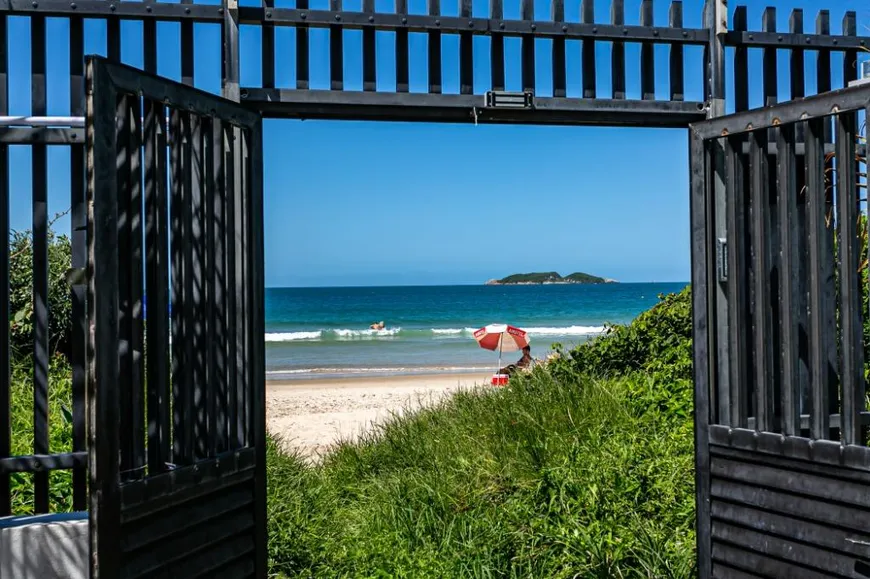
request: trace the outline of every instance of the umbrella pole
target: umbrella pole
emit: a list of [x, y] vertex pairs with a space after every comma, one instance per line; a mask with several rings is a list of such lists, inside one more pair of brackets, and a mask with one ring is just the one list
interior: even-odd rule
[[499, 353], [498, 366], [495, 374], [499, 374], [501, 367], [502, 355], [503, 335], [499, 340]]

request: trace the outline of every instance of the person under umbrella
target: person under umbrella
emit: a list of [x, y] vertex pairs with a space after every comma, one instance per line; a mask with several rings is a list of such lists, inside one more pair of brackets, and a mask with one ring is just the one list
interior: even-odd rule
[[530, 346], [528, 344], [522, 348], [522, 357], [515, 364], [511, 364], [503, 368], [499, 369], [498, 373], [501, 374], [511, 375], [520, 369], [524, 369], [530, 367], [533, 362]]

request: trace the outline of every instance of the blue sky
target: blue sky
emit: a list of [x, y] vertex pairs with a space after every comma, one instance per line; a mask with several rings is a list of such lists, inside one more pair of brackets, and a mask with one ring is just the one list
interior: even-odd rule
[[[475, 283], [519, 271], [556, 270], [564, 274], [579, 270], [627, 281], [684, 281], [689, 278], [687, 149], [685, 130], [407, 124], [270, 120], [265, 123], [266, 282], [268, 286]], [[29, 20], [10, 17], [10, 113], [29, 114]], [[61, 56], [48, 60], [49, 114], [68, 115], [68, 28], [63, 20], [48, 21], [49, 50]], [[195, 26], [196, 86], [217, 93], [220, 89], [220, 28], [214, 24]], [[12, 228], [30, 227], [30, 154], [25, 147], [11, 147]], [[750, 28], [759, 28], [763, 6], [776, 5], [779, 30], [787, 30], [789, 11], [803, 7], [806, 30], [811, 30], [821, 2], [809, 0], [749, 1]], [[58, 147], [49, 152], [49, 212], [67, 210], [69, 151]], [[180, 78], [178, 23], [159, 23], [158, 73], [171, 78]], [[241, 34], [241, 85], [260, 86], [260, 33], [255, 27], [243, 27]], [[328, 88], [328, 32], [314, 29], [311, 34], [311, 87]], [[285, 60], [275, 72], [278, 87], [293, 87], [295, 76], [295, 32], [278, 28], [275, 47]], [[361, 89], [361, 32], [347, 31], [344, 38], [345, 84], [347, 90]], [[377, 33], [378, 90], [395, 89], [393, 34]], [[868, 35], [870, 11], [860, 0], [828, 0], [834, 34], [839, 32], [844, 11], [858, 11], [859, 34]], [[412, 93], [426, 90], [426, 37], [412, 34], [410, 60]], [[122, 59], [133, 66], [142, 66], [142, 29], [140, 23], [122, 23]], [[445, 37], [442, 47], [444, 92], [458, 92], [458, 38]], [[701, 48], [686, 48], [686, 99], [701, 100]], [[475, 38], [475, 93], [489, 89], [489, 46], [486, 37]], [[537, 42], [537, 92], [547, 96], [552, 89], [549, 40]], [[580, 94], [580, 43], [568, 42], [568, 96]], [[508, 39], [506, 46], [507, 89], [519, 89], [519, 39]], [[105, 24], [96, 20], [86, 22], [85, 47], [87, 53], [105, 53]], [[599, 92], [605, 98], [610, 92], [610, 49], [604, 42], [597, 48]], [[626, 47], [628, 98], [639, 96], [638, 46]], [[666, 98], [668, 49], [656, 48], [658, 98]], [[701, 27], [701, 1], [684, 1], [684, 25]], [[637, 23], [640, 0], [626, 0], [626, 22]], [[760, 106], [760, 74], [751, 76], [751, 106]], [[609, 0], [595, 0], [598, 21], [609, 21]], [[667, 24], [667, 2], [656, 2], [655, 24]], [[535, 18], [549, 18], [549, 1], [535, 0]], [[519, 17], [519, 0], [505, 1], [505, 18]], [[566, 19], [579, 20], [579, 2], [567, 2]], [[426, 0], [410, 0], [411, 13], [424, 13]], [[761, 51], [750, 52], [750, 67], [760, 71]], [[487, 2], [473, 1], [474, 16], [486, 15]], [[815, 58], [807, 53], [807, 78], [814, 78]], [[442, 3], [443, 14], [456, 14], [459, 3]], [[376, 0], [377, 10], [392, 11], [392, 0]], [[344, 0], [345, 10], [359, 10], [362, 0]], [[781, 74], [780, 96], [789, 95], [788, 80]], [[779, 54], [780, 70], [788, 70], [788, 54]], [[55, 224], [62, 233], [70, 229], [65, 217]], [[312, 0], [311, 8], [327, 8], [327, 0]], [[842, 71], [842, 58], [834, 55], [832, 69]]]

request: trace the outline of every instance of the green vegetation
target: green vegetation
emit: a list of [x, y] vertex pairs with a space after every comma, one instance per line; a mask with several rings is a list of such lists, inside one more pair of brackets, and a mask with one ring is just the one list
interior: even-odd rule
[[[32, 285], [33, 267], [33, 251], [30, 231], [12, 232], [9, 241], [10, 265], [10, 299], [9, 306], [10, 314], [11, 346], [16, 357], [25, 356], [33, 352], [32, 323], [34, 310]], [[48, 301], [50, 348], [51, 352], [67, 352], [72, 323], [72, 309], [69, 286], [66, 282], [66, 276], [71, 264], [71, 245], [68, 237], [56, 235], [53, 230], [49, 229], [48, 242]]]
[[531, 273], [513, 274], [499, 280], [490, 280], [486, 285], [505, 285], [528, 284], [570, 284], [574, 283], [583, 284], [596, 284], [611, 283], [613, 281], [581, 272], [576, 272], [564, 277], [556, 272], [537, 272]]
[[[665, 300], [627, 327], [613, 327], [607, 335], [566, 353], [504, 389], [459, 394], [433, 408], [396, 419], [356, 444], [344, 444], [317, 466], [307, 466], [272, 443], [269, 449], [270, 562], [273, 573], [289, 576], [350, 577], [689, 577], [694, 575], [690, 292], [686, 290]], [[653, 347], [646, 341], [667, 338]]]
[[576, 283], [594, 284], [609, 283], [606, 279], [600, 277], [585, 273], [581, 272], [576, 272], [564, 277], [564, 279], [571, 282]]
[[[34, 310], [32, 284], [33, 247], [30, 231], [12, 232], [9, 239], [10, 265], [10, 345], [12, 350], [10, 391], [11, 403], [10, 408], [12, 439], [11, 451], [12, 456], [33, 454], [33, 314]], [[48, 237], [48, 297], [50, 365], [48, 374], [49, 382], [49, 452], [72, 452], [72, 417], [71, 370], [66, 357], [72, 325], [70, 290], [65, 277], [71, 265], [71, 245], [68, 237], [57, 235], [49, 228]], [[55, 511], [64, 512], [71, 510], [72, 478], [70, 471], [54, 471], [49, 476], [50, 507]], [[33, 509], [33, 483], [31, 474], [12, 473], [11, 480], [13, 514], [30, 514]]]

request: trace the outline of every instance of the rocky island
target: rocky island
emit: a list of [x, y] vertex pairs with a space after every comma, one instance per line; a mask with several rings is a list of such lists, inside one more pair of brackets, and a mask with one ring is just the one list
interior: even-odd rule
[[501, 279], [495, 279], [487, 281], [485, 285], [530, 285], [585, 284], [595, 284], [618, 283], [614, 280], [595, 276], [581, 272], [576, 272], [564, 277], [556, 272], [538, 272], [536, 273], [530, 273], [514, 274]]

